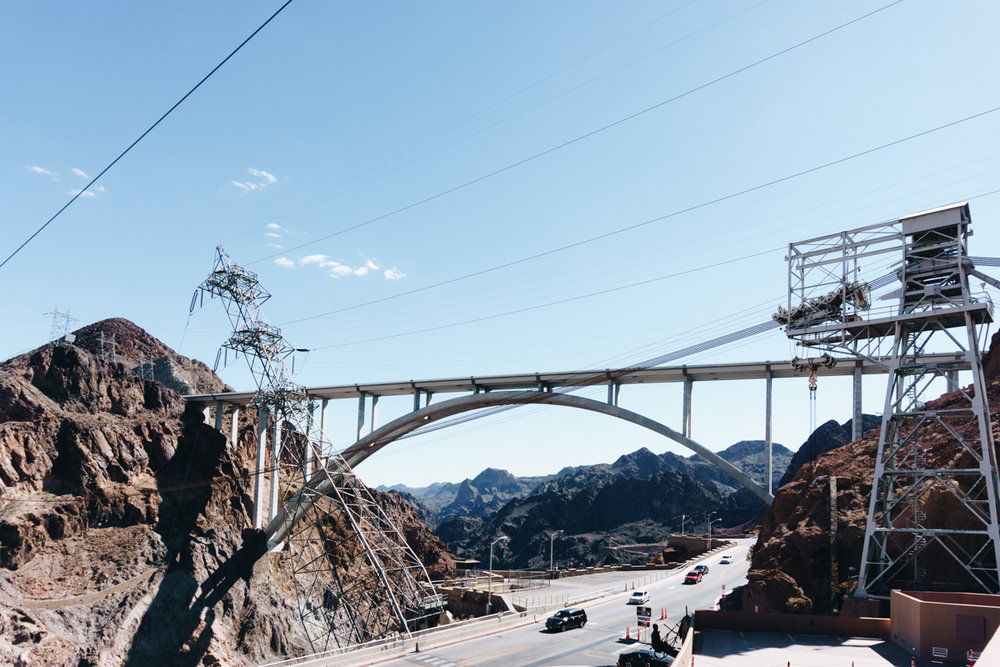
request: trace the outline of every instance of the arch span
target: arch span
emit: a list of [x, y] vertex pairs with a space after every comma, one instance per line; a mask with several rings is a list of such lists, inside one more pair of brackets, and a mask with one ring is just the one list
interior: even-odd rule
[[[397, 439], [426, 425], [464, 412], [505, 405], [544, 404], [577, 408], [612, 416], [641, 426], [666, 437], [686, 447], [732, 476], [764, 502], [770, 504], [773, 495], [732, 464], [693, 440], [656, 421], [629, 410], [592, 399], [565, 393], [521, 390], [517, 391], [502, 391], [474, 394], [451, 399], [413, 411], [382, 426], [340, 453], [342, 458], [352, 469]], [[280, 543], [293, 525], [308, 509], [313, 497], [330, 492], [336, 475], [345, 471], [331, 467], [321, 471], [311, 478], [302, 491], [292, 497], [266, 528], [270, 544]]]

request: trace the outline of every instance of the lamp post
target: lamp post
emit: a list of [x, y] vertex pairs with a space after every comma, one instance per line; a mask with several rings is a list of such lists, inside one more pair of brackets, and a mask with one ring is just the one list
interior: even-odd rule
[[488, 593], [488, 599], [486, 613], [490, 614], [492, 610], [491, 602], [493, 567], [493, 547], [498, 541], [510, 539], [506, 536], [500, 536], [491, 542], [490, 546], [489, 559]]
[[708, 540], [707, 544], [706, 549], [711, 549], [711, 543], [712, 525], [716, 522], [720, 522], [721, 518], [714, 519], [710, 518], [716, 513], [712, 511], [709, 515], [708, 536]]
[[550, 569], [549, 567], [550, 579], [554, 578], [553, 577], [554, 571], [553, 563], [554, 543], [554, 537], [558, 534], [564, 531], [560, 529], [552, 532], [549, 534], [550, 540]]

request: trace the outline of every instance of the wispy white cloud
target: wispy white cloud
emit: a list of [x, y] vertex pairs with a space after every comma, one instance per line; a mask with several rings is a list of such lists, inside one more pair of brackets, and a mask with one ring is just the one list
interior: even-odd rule
[[242, 194], [261, 190], [277, 182], [277, 178], [271, 173], [253, 168], [248, 168], [247, 171], [253, 178], [245, 181], [233, 180], [230, 182], [240, 190]]
[[281, 231], [288, 231], [280, 225], [275, 223], [267, 223], [266, 228], [270, 230]]
[[265, 171], [259, 170], [253, 168], [249, 168], [248, 171], [251, 175], [260, 180], [267, 185], [271, 185], [277, 182], [277, 178], [271, 174]]
[[371, 271], [378, 271], [380, 267], [372, 260], [368, 259], [365, 264], [355, 269], [354, 272], [355, 275], [362, 276], [367, 275]]
[[66, 193], [75, 196], [79, 194], [81, 197], [88, 198], [93, 198], [99, 193], [105, 193], [105, 187], [99, 185], [94, 188], [83, 191], [77, 188], [73, 188]]
[[56, 174], [50, 170], [40, 166], [31, 165], [24, 167], [33, 173], [48, 176], [54, 180], [56, 179]]
[[283, 245], [279, 244], [272, 243], [268, 243], [268, 246], [277, 249], [283, 249], [284, 247]]
[[76, 175], [82, 178], [88, 179], [90, 178], [83, 170], [76, 168], [72, 168], [72, 172]]
[[264, 234], [266, 235], [264, 236], [271, 238], [281, 238], [281, 235], [273, 232], [269, 232]]
[[[355, 267], [350, 266], [334, 260], [324, 254], [315, 254], [302, 257], [297, 262], [298, 266], [313, 265], [326, 270], [332, 278], [341, 278], [352, 276], [362, 277], [381, 270], [380, 266], [373, 259], [367, 259], [362, 265]], [[398, 280], [404, 278], [405, 274], [395, 267], [384, 272], [384, 278], [391, 280]]]
[[274, 263], [284, 268], [294, 268], [296, 263], [292, 260], [285, 257], [279, 257], [274, 260]]
[[340, 278], [344, 277], [349, 276], [354, 272], [349, 266], [338, 264], [329, 268], [329, 275], [333, 278]]

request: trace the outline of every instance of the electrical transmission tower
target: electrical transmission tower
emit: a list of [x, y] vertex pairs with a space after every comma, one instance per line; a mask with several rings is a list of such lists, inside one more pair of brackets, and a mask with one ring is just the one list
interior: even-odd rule
[[50, 345], [61, 345], [65, 343], [73, 343], [76, 337], [71, 333], [72, 323], [79, 321], [70, 316], [68, 311], [65, 313], [60, 312], [57, 305], [54, 311], [44, 314], [52, 316], [52, 323], [50, 333]]
[[[234, 332], [222, 347], [244, 356], [257, 386], [256, 405], [271, 412], [275, 421], [276, 442], [272, 443], [272, 485], [278, 485], [284, 506], [266, 530], [270, 536], [280, 528], [296, 592], [298, 610], [312, 648], [318, 652], [368, 641], [400, 633], [406, 635], [440, 609], [440, 598], [436, 595], [423, 565], [400, 532], [338, 453], [326, 458], [332, 447], [312, 427], [313, 404], [303, 388], [292, 381], [285, 361], [294, 351], [277, 328], [265, 322], [260, 306], [271, 296], [252, 273], [237, 264], [219, 247], [214, 270], [198, 288], [203, 295], [220, 296]], [[325, 461], [315, 472], [312, 464]], [[368, 569], [357, 567], [367, 561]]]
[[[966, 247], [971, 219], [967, 203], [910, 215], [894, 222], [874, 225], [789, 245], [789, 308], [778, 309], [789, 337], [804, 345], [876, 360], [888, 358], [889, 373], [856, 597], [888, 598], [893, 587], [914, 590], [952, 590], [1000, 593], [1000, 546], [997, 463], [980, 352], [986, 327], [993, 320], [993, 306], [986, 293], [972, 293], [968, 278], [974, 275], [995, 286], [999, 282], [977, 271]], [[860, 279], [862, 265], [891, 261], [893, 274], [867, 284]], [[897, 281], [898, 289], [882, 298], [898, 300], [898, 305], [871, 309], [871, 291]], [[936, 396], [931, 384], [955, 393], [945, 408], [928, 409], [925, 401]], [[933, 450], [943, 436], [958, 444], [958, 454], [947, 457]], [[954, 353], [953, 361], [930, 364], [921, 358], [930, 353]], [[960, 387], [958, 372], [971, 373], [971, 386]]]
[[106, 338], [103, 330], [99, 332], [98, 338], [100, 347], [100, 357], [105, 361], [113, 363], [116, 359], [115, 349], [117, 345], [114, 332], [112, 333], [110, 339]]

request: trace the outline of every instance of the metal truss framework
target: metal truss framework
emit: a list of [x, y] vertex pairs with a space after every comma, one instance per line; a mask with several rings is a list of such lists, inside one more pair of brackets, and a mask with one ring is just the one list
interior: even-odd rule
[[[276, 426], [272, 457], [272, 485], [278, 485], [284, 508], [276, 519], [287, 517], [287, 525], [280, 526], [285, 537], [286, 559], [295, 589], [299, 614], [313, 650], [319, 652], [398, 634], [408, 635], [439, 609], [439, 602], [424, 566], [369, 491], [338, 454], [328, 455], [332, 448], [312, 427], [314, 404], [304, 389], [291, 381], [285, 361], [294, 350], [276, 328], [266, 323], [260, 307], [270, 296], [253, 274], [236, 263], [219, 247], [214, 270], [199, 287], [191, 304], [193, 310], [200, 295], [220, 296], [234, 332], [222, 348], [244, 355], [258, 389], [253, 402], [272, 413]], [[325, 493], [311, 492], [310, 479], [325, 478]]]
[[[986, 294], [973, 294], [969, 287], [970, 274], [995, 282], [976, 271], [966, 249], [971, 217], [966, 203], [912, 215], [890, 223], [876, 225], [789, 245], [789, 305], [775, 317], [785, 317], [787, 335], [804, 345], [874, 359], [882, 357], [882, 347], [891, 341], [889, 374], [856, 597], [888, 598], [892, 588], [965, 590], [1000, 593], [1000, 547], [997, 464], [980, 355], [982, 325], [992, 322], [992, 304]], [[899, 289], [885, 297], [899, 300], [894, 308], [871, 311], [871, 291], [891, 284], [883, 277], [869, 284], [860, 279], [862, 265], [886, 259], [897, 260], [890, 275], [902, 284]], [[949, 392], [957, 392], [944, 409], [927, 409], [930, 384], [943, 378]], [[959, 444], [961, 455], [945, 460], [932, 447], [942, 432]], [[934, 348], [934, 353], [955, 352], [955, 359], [929, 363], [921, 358]], [[972, 385], [964, 389], [958, 385], [958, 371], [972, 372]]]

